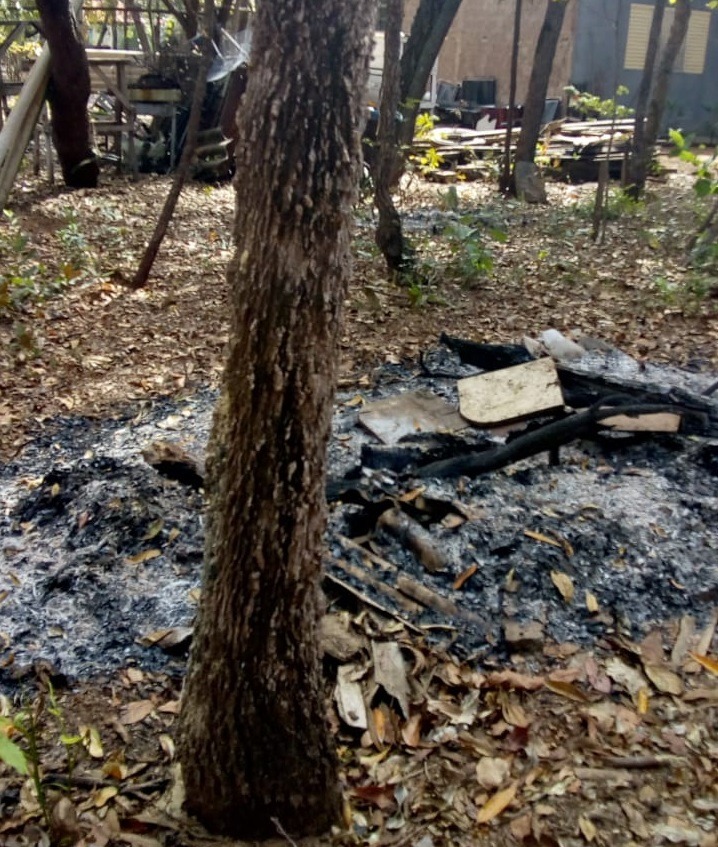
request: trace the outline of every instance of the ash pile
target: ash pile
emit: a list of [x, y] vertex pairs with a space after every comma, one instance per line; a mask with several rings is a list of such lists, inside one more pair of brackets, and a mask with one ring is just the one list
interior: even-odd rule
[[[611, 634], [636, 634], [689, 613], [707, 619], [718, 605], [718, 409], [715, 375], [639, 363], [620, 352], [584, 339], [581, 346], [549, 330], [538, 344], [486, 345], [445, 337], [413, 367], [390, 366], [375, 375], [372, 385], [338, 396], [330, 448], [327, 496], [329, 507], [325, 583], [329, 606], [349, 604], [422, 635], [461, 658], [492, 664], [513, 652], [545, 649], [546, 642], [588, 643]], [[184, 400], [163, 402], [115, 420], [64, 419], [0, 471], [0, 496], [6, 505], [0, 517], [0, 685], [10, 685], [40, 661], [55, 673], [82, 678], [130, 663], [162, 669], [184, 661], [200, 586], [203, 537], [202, 461], [215, 395], [208, 391]]]

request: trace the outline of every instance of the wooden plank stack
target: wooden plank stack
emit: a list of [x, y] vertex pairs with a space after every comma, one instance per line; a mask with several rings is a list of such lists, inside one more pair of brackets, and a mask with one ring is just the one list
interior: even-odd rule
[[[549, 123], [541, 135], [543, 145], [539, 155], [549, 169], [573, 179], [596, 179], [599, 160], [608, 157], [612, 174], [619, 172], [633, 133], [634, 123], [632, 119], [615, 121], [607, 120], [577, 121], [566, 119]], [[414, 142], [413, 153], [418, 158], [425, 157], [430, 148], [435, 150], [440, 159], [439, 168], [425, 170], [427, 178], [445, 182], [476, 179], [489, 170], [491, 161], [499, 160], [504, 154], [505, 129], [473, 130], [462, 127], [438, 126]], [[512, 130], [512, 150], [517, 140], [520, 128]]]

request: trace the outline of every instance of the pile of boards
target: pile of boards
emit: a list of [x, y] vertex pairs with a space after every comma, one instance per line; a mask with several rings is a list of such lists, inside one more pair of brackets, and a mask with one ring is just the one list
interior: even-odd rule
[[[541, 162], [558, 175], [575, 181], [596, 180], [600, 160], [608, 159], [611, 176], [618, 176], [633, 134], [634, 120], [616, 120], [574, 121], [566, 119], [549, 123], [542, 132], [539, 153]], [[492, 163], [504, 156], [506, 129], [475, 130], [454, 126], [439, 126], [414, 141], [413, 153], [418, 161], [434, 162], [438, 159], [438, 167], [423, 167], [427, 178], [442, 182], [478, 179], [492, 169]], [[513, 128], [511, 139], [512, 147], [516, 144], [520, 128]], [[426, 155], [433, 149], [437, 157]]]

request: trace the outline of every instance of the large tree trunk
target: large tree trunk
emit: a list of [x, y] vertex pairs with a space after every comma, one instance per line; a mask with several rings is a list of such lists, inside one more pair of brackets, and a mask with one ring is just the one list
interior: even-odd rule
[[522, 117], [522, 123], [515, 153], [515, 162], [533, 162], [538, 141], [552, 67], [566, 11], [568, 0], [549, 0], [536, 47], [530, 80]]
[[379, 219], [376, 234], [376, 242], [386, 261], [388, 269], [394, 273], [402, 272], [405, 260], [401, 219], [394, 205], [391, 192], [397, 174], [401, 169], [401, 154], [398, 142], [398, 132], [396, 115], [399, 101], [399, 66], [401, 51], [401, 30], [403, 15], [403, 0], [386, 0], [385, 44], [379, 120], [377, 135], [377, 154], [373, 175], [375, 187], [375, 201], [379, 214]]
[[400, 101], [403, 120], [400, 132], [400, 143], [406, 147], [412, 143], [416, 119], [432, 68], [461, 3], [461, 0], [421, 0], [413, 21], [408, 39], [404, 47], [401, 60]]
[[41, 18], [43, 33], [47, 40], [51, 56], [51, 80], [48, 89], [54, 145], [60, 162], [65, 183], [72, 188], [91, 188], [97, 185], [99, 169], [91, 144], [90, 124], [87, 109], [87, 102], [90, 95], [90, 74], [84, 47], [73, 15], [68, 0], [37, 0], [37, 8]]
[[645, 124], [645, 135], [641, 160], [636, 159], [633, 164], [632, 183], [632, 196], [639, 198], [643, 191], [650, 163], [664, 113], [670, 79], [676, 59], [685, 39], [691, 12], [691, 0], [676, 0], [674, 18], [666, 44], [662, 52], [656, 72], [653, 93], [649, 102]]
[[661, 32], [667, 0], [656, 0], [652, 18], [643, 71], [637, 95], [634, 131], [628, 162], [628, 168], [626, 176], [627, 188], [625, 193], [637, 200], [641, 190], [636, 188], [639, 183], [642, 188], [645, 183], [648, 163], [648, 158], [646, 152], [646, 120], [650, 93], [653, 82], [656, 59], [657, 59]]
[[370, 50], [374, 0], [262, 0], [255, 27], [251, 76], [243, 103], [237, 157], [238, 208], [235, 224], [237, 249], [228, 274], [231, 291], [231, 328], [228, 358], [208, 453], [208, 498], [204, 584], [181, 715], [179, 752], [186, 790], [186, 808], [212, 830], [253, 840], [276, 834], [275, 821], [293, 836], [325, 830], [338, 819], [340, 804], [335, 758], [325, 721], [325, 704], [317, 639], [320, 567], [325, 516], [324, 493], [325, 455], [332, 411], [340, 314], [349, 272], [349, 227], [359, 159], [359, 121]]

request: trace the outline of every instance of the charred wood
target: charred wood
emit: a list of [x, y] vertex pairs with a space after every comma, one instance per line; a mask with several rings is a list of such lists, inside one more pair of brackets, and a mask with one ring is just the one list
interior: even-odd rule
[[463, 339], [452, 337], [442, 332], [439, 341], [458, 354], [463, 362], [480, 368], [485, 371], [494, 371], [535, 360], [534, 358], [523, 345], [517, 344], [500, 345], [479, 343]]
[[658, 404], [640, 403], [608, 406], [601, 402], [585, 411], [576, 413], [548, 424], [536, 430], [520, 436], [509, 442], [476, 455], [462, 456], [426, 465], [418, 470], [417, 476], [421, 478], [441, 477], [476, 476], [496, 470], [518, 461], [546, 451], [550, 452], [574, 440], [591, 435], [604, 426], [603, 421], [617, 415], [633, 416], [671, 411], [683, 414], [693, 413], [698, 414], [696, 410], [668, 403]]

